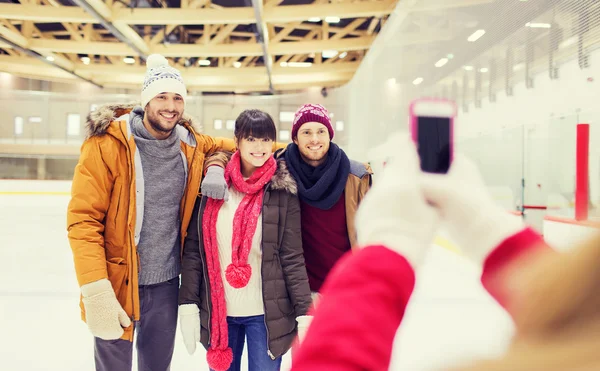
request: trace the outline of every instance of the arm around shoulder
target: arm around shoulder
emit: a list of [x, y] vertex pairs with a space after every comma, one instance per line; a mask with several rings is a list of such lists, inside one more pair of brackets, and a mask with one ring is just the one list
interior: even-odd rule
[[217, 151], [207, 157], [204, 164], [204, 170], [203, 172], [205, 176], [209, 167], [215, 165], [224, 169], [230, 160], [233, 153], [228, 151]]
[[219, 137], [213, 137], [203, 134], [198, 134], [198, 140], [199, 146], [205, 155], [209, 155], [215, 152], [220, 151], [228, 151], [233, 152], [236, 150], [236, 146], [234, 140], [229, 138]]

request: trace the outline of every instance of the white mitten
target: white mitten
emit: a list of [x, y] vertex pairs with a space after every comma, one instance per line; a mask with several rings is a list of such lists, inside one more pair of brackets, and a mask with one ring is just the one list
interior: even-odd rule
[[195, 304], [183, 304], [179, 306], [180, 330], [182, 334], [185, 346], [190, 355], [194, 354], [196, 347], [196, 343], [200, 341], [200, 318], [198, 306]]
[[394, 144], [395, 150], [382, 172], [359, 206], [356, 218], [356, 223], [358, 242], [361, 246], [372, 245], [383, 245], [401, 255], [415, 267], [422, 261], [432, 242], [438, 223], [437, 211], [427, 203], [419, 186], [418, 178], [420, 174], [419, 159], [415, 145], [405, 134], [396, 134], [389, 138]]
[[131, 326], [131, 321], [127, 314], [123, 309], [117, 299], [111, 284], [106, 278], [81, 286], [81, 291], [85, 312], [86, 322], [90, 331], [94, 336], [104, 340], [112, 340], [119, 339], [124, 333], [123, 328]]
[[313, 316], [305, 315], [301, 316], [298, 316], [296, 319], [298, 326], [298, 342], [301, 344], [304, 338], [312, 320]]
[[511, 215], [505, 210], [495, 203], [488, 191], [476, 166], [472, 161], [462, 155], [456, 155], [449, 173], [445, 175], [425, 173], [420, 177], [421, 187], [426, 199], [438, 209], [443, 220], [443, 224], [452, 238], [461, 248], [466, 256], [478, 264], [482, 264], [491, 251], [506, 239], [519, 232], [525, 227], [522, 220]]

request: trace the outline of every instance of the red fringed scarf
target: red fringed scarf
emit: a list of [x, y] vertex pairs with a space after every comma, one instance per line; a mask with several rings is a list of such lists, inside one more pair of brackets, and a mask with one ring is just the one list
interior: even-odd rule
[[[244, 180], [241, 171], [241, 161], [239, 151], [236, 151], [225, 170], [225, 180], [229, 186], [233, 185], [236, 190], [246, 194], [234, 214], [232, 245], [232, 264], [226, 268], [226, 279], [233, 288], [242, 288], [247, 285], [252, 273], [248, 258], [257, 224], [259, 215], [262, 210], [264, 188], [273, 176], [276, 170], [276, 160], [271, 156], [263, 166], [255, 170], [250, 179]], [[217, 240], [216, 224], [219, 211], [224, 201], [209, 198], [206, 205], [202, 220], [204, 249], [206, 254], [213, 312], [211, 320], [211, 339], [207, 357], [209, 367], [217, 371], [224, 371], [228, 369], [233, 359], [232, 351], [228, 346], [228, 329], [226, 319], [227, 315], [224, 288], [220, 270], [219, 252]]]

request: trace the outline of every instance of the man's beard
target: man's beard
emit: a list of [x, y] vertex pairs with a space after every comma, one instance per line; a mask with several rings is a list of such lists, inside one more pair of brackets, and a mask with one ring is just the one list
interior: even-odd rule
[[320, 162], [325, 160], [328, 155], [329, 149], [320, 153], [313, 153], [302, 148], [299, 152], [302, 158], [305, 162]]
[[[159, 113], [155, 114], [154, 114], [149, 111], [145, 114], [147, 114], [147, 118], [150, 125], [156, 131], [168, 134], [169, 133], [173, 130], [175, 126], [174, 126], [170, 128], [163, 126], [160, 121], [161, 120], [160, 115]], [[175, 112], [175, 115], [179, 117], [181, 116], [180, 114]], [[177, 123], [179, 120], [178, 118]]]

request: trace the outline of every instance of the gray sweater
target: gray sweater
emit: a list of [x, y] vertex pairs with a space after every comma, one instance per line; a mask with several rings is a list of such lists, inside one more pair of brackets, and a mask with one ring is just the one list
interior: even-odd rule
[[140, 107], [136, 107], [131, 114], [131, 123], [132, 131], [141, 159], [144, 182], [144, 204], [143, 221], [137, 250], [140, 258], [139, 285], [149, 285], [164, 282], [178, 276], [181, 270], [180, 253], [180, 203], [183, 196], [186, 182], [186, 173], [180, 147], [180, 140], [175, 129], [167, 139], [161, 140], [155, 139], [143, 125], [144, 110]]

